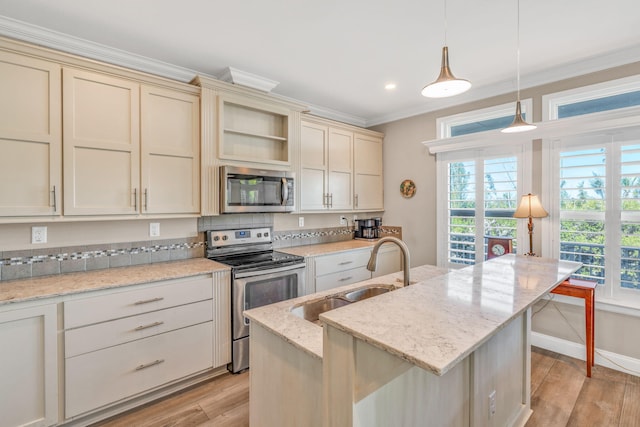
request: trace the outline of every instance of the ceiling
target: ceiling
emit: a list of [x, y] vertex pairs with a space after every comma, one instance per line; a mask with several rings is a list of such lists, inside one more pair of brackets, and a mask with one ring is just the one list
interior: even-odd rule
[[[0, 15], [5, 17], [0, 33], [14, 37], [15, 20], [79, 38], [73, 43], [88, 41], [181, 67], [191, 75], [199, 73], [220, 77], [228, 66], [280, 82], [271, 92], [311, 105], [319, 114], [363, 126], [368, 126], [498, 94], [516, 90], [517, 4], [516, 0], [447, 0], [447, 43], [449, 47], [451, 68], [456, 76], [470, 80], [474, 84], [469, 92], [454, 98], [430, 99], [420, 96], [420, 89], [438, 76], [445, 29], [444, 0], [313, 0], [101, 0], [0, 0]], [[636, 0], [521, 0], [520, 16], [521, 87], [526, 87], [640, 60], [640, 3]], [[397, 89], [388, 92], [384, 87], [389, 82], [396, 83]]]

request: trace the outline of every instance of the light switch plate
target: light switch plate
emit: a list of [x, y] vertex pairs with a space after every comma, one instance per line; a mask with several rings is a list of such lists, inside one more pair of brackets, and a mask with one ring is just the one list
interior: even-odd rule
[[150, 223], [149, 226], [149, 235], [152, 237], [159, 237], [160, 235], [160, 223]]
[[47, 227], [45, 226], [33, 226], [32, 228], [31, 239], [31, 243], [34, 244], [42, 244], [47, 242]]

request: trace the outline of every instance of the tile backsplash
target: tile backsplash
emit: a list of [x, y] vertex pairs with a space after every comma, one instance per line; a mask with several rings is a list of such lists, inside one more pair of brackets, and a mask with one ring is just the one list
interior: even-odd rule
[[40, 276], [101, 269], [193, 258], [204, 257], [204, 237], [202, 232], [195, 237], [176, 239], [117, 243], [100, 245], [74, 246], [68, 247], [0, 252], [0, 280], [20, 279]]

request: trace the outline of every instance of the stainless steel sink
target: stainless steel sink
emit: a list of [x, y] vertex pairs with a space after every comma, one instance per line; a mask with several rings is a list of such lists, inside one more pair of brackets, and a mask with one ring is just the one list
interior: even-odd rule
[[317, 323], [319, 320], [319, 314], [353, 303], [352, 302], [342, 298], [331, 296], [326, 298], [306, 302], [294, 307], [291, 312], [297, 316], [309, 321]]
[[354, 302], [369, 298], [383, 294], [388, 292], [394, 289], [394, 286], [390, 285], [376, 285], [354, 290], [344, 294], [344, 298], [350, 301]]
[[295, 306], [291, 309], [291, 313], [308, 321], [320, 324], [319, 319], [320, 314], [334, 309], [388, 292], [396, 288], [392, 285], [375, 284], [361, 288], [328, 296], [320, 299], [308, 301]]

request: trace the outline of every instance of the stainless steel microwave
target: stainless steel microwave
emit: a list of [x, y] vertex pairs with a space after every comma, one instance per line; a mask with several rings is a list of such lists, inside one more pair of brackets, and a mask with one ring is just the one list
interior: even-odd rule
[[221, 213], [249, 213], [272, 212], [291, 212], [295, 210], [295, 174], [291, 172], [226, 166], [220, 166], [220, 207]]

